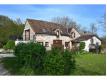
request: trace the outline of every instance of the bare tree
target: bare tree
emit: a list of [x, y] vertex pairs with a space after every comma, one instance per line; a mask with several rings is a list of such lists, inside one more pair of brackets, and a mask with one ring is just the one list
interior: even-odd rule
[[92, 34], [96, 34], [97, 33], [97, 29], [95, 23], [92, 23], [90, 26], [90, 30]]
[[22, 22], [20, 18], [17, 18], [16, 21], [16, 23], [20, 25], [21, 23], [22, 25]]
[[102, 27], [103, 31], [107, 32], [106, 31], [106, 14], [104, 14], [98, 22], [99, 26]]
[[77, 23], [68, 17], [66, 16], [62, 17], [56, 17], [52, 18], [52, 22], [53, 22], [63, 25], [65, 27], [77, 27]]

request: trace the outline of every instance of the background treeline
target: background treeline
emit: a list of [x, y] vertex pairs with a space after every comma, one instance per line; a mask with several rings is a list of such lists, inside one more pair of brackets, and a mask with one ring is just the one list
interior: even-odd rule
[[18, 39], [22, 39], [22, 35], [24, 27], [24, 23], [23, 25], [20, 19], [16, 19], [15, 21], [6, 16], [0, 15], [0, 47], [4, 47], [2, 46], [6, 44], [8, 40], [16, 40], [18, 37]]

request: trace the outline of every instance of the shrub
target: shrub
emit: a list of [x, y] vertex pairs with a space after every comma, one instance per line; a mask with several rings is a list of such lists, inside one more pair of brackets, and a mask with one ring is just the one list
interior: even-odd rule
[[50, 53], [46, 55], [44, 62], [44, 70], [45, 74], [52, 75], [63, 75], [64, 73], [64, 61], [63, 56], [59, 53], [55, 54], [57, 53]]
[[80, 42], [80, 44], [79, 49], [82, 50], [85, 48], [85, 42]]
[[65, 63], [64, 64], [64, 74], [67, 75], [71, 73], [69, 72], [73, 72], [75, 68], [75, 59], [73, 53], [69, 52], [71, 51], [65, 50], [65, 52], [63, 54], [63, 58]]
[[62, 51], [60, 50], [55, 48], [55, 49], [53, 48], [50, 52], [50, 53], [45, 54], [46, 52], [45, 47], [39, 44], [40, 43], [36, 43], [30, 42], [32, 43], [26, 43], [28, 44], [22, 43], [18, 44], [15, 48], [15, 53], [14, 53], [16, 56], [17, 66], [21, 67], [19, 69], [20, 74], [29, 75], [35, 74], [38, 75], [44, 74], [53, 75], [61, 75], [65, 74], [66, 75], [70, 74], [71, 70], [72, 72], [75, 67], [75, 60], [73, 56], [74, 55], [70, 53], [72, 52], [66, 51], [68, 50]]
[[31, 68], [35, 71], [35, 74], [41, 74], [42, 73], [43, 63], [43, 59], [46, 51], [44, 46], [43, 46], [38, 43], [35, 43], [31, 42], [26, 44], [25, 43], [21, 43], [16, 46], [15, 49], [15, 53], [17, 60], [20, 65], [20, 66], [24, 67], [22, 66], [27, 66]]
[[75, 67], [75, 60], [71, 53], [72, 52], [70, 52], [66, 50], [64, 51], [66, 52], [61, 52], [63, 51], [53, 49], [51, 53], [47, 54], [46, 58], [45, 56], [44, 65], [44, 70], [45, 74], [52, 75], [65, 75], [63, 74], [67, 75], [70, 74], [71, 70], [72, 70], [72, 72]]
[[20, 67], [19, 74], [21, 74], [24, 75], [22, 74], [27, 75], [34, 75], [34, 71], [31, 67], [27, 67], [25, 66], [21, 68]]
[[4, 47], [3, 46], [3, 45], [0, 41], [0, 48]]
[[25, 62], [24, 58], [25, 58], [27, 51], [26, 44], [25, 43], [21, 43], [16, 46], [14, 51], [16, 52], [14, 53], [16, 57], [16, 60], [18, 65], [16, 66], [23, 66]]
[[53, 44], [52, 46], [52, 50], [58, 50], [63, 51], [64, 49], [64, 45], [59, 45]]
[[15, 42], [13, 40], [9, 40], [6, 45], [3, 46], [4, 49], [14, 49], [15, 47]]
[[102, 52], [105, 48], [106, 47], [102, 44], [100, 45], [99, 46], [99, 52]]

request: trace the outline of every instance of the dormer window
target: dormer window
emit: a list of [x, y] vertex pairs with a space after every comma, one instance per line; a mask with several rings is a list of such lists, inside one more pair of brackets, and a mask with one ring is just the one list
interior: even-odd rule
[[59, 29], [58, 31], [57, 29], [57, 37], [59, 37], [60, 33]]
[[71, 34], [71, 38], [75, 38], [75, 33], [73, 31]]
[[61, 33], [62, 32], [58, 29], [56, 30], [55, 31], [57, 38], [59, 38], [59, 37]]

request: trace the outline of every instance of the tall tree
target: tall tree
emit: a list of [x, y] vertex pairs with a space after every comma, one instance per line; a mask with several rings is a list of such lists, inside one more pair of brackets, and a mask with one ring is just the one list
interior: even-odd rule
[[97, 29], [95, 23], [92, 23], [90, 26], [90, 30], [92, 34], [97, 34]]
[[70, 18], [66, 16], [62, 16], [64, 17], [56, 17], [52, 18], [52, 22], [53, 22], [63, 25], [65, 27], [69, 27], [67, 28], [72, 27], [78, 27], [77, 23]]
[[14, 21], [8, 17], [6, 16], [0, 15], [0, 42], [1, 44], [5, 44], [9, 39], [14, 39], [15, 40], [17, 38], [22, 36], [23, 28], [24, 30], [24, 25], [22, 24], [18, 24]]
[[103, 31], [106, 32], [106, 14], [104, 14], [98, 22], [99, 26], [102, 27]]
[[22, 25], [22, 22], [20, 18], [17, 18], [16, 21], [16, 23], [20, 25], [21, 23]]

